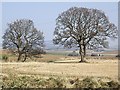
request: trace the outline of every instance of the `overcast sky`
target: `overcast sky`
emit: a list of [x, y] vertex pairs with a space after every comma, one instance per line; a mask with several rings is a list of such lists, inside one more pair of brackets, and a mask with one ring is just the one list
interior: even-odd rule
[[[55, 29], [55, 21], [58, 16], [61, 12], [65, 11], [70, 8], [73, 7], [78, 7], [95, 8], [104, 11], [107, 16], [108, 16], [109, 20], [117, 26], [118, 24], [118, 3], [116, 2], [102, 2], [104, 3], [96, 2], [65, 2], [67, 3], [63, 2], [45, 2], [46, 3], [38, 2], [33, 3], [28, 2], [24, 3], [26, 2], [21, 3], [19, 2], [6, 2], [2, 3], [2, 32], [0, 31], [3, 34], [5, 30], [7, 27], [7, 23], [10, 23], [17, 19], [29, 19], [33, 20], [34, 24], [36, 27], [38, 29], [42, 31], [43, 31], [45, 37], [45, 41], [52, 40], [53, 38], [53, 33]], [[116, 47], [117, 45], [117, 39], [115, 42], [111, 41], [110, 44], [112, 44], [112, 47]], [[1, 41], [2, 41], [1, 37], [0, 40]]]

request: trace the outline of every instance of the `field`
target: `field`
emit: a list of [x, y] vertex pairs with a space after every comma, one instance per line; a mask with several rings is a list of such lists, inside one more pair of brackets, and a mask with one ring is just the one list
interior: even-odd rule
[[[101, 80], [104, 82], [109, 82], [111, 81], [118, 82], [118, 59], [114, 56], [110, 56], [92, 57], [90, 56], [86, 57], [86, 59], [87, 63], [78, 63], [80, 59], [80, 57], [72, 57], [64, 55], [59, 53], [60, 54], [48, 53], [50, 54], [41, 55], [40, 58], [35, 58], [32, 60], [28, 60], [25, 62], [17, 62], [13, 61], [17, 58], [13, 55], [14, 56], [9, 55], [9, 62], [1, 62], [2, 70], [1, 76], [3, 76], [4, 87], [15, 87], [15, 85], [11, 86], [11, 84], [10, 82], [16, 78], [18, 79], [18, 77], [24, 77], [30, 80], [31, 79], [32, 81], [33, 77], [35, 80], [38, 79], [38, 81], [42, 79], [49, 81], [50, 78], [52, 78], [52, 80], [57, 80], [62, 83], [62, 84], [63, 85], [58, 87], [64, 87], [63, 86], [70, 88], [74, 87], [73, 86], [72, 84], [68, 83], [71, 80], [76, 81], [74, 80], [80, 79], [78, 80], [83, 80], [86, 78], [90, 78], [91, 81], [92, 79], [97, 82], [100, 80]], [[51, 84], [47, 86], [43, 85], [40, 87], [57, 87], [57, 86], [51, 86]], [[35, 85], [30, 87], [39, 87], [41, 86], [39, 85], [34, 83]], [[22, 86], [25, 87], [29, 87], [29, 82], [30, 81], [26, 82], [28, 86]], [[64, 81], [59, 81], [61, 80], [66, 80]], [[101, 86], [97, 86], [95, 87], [99, 87]], [[63, 84], [62, 82], [64, 82], [64, 85]], [[18, 87], [20, 87], [19, 84]], [[76, 85], [75, 83], [74, 86]], [[6, 54], [5, 52], [4, 54]], [[105, 87], [107, 87], [106, 85]], [[17, 88], [17, 85], [16, 86]], [[39, 86], [36, 86], [37, 85]]]

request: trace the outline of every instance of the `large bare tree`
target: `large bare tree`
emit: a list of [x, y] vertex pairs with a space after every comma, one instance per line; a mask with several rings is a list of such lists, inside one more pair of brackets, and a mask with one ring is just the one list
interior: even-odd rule
[[97, 48], [97, 46], [107, 47], [108, 45], [107, 37], [108, 38], [117, 38], [117, 28], [114, 24], [110, 22], [104, 12], [101, 11], [96, 9], [91, 9], [85, 8], [79, 7], [81, 8], [75, 7], [73, 7], [69, 9], [68, 10], [61, 13], [56, 20], [56, 27], [54, 32], [54, 36], [53, 43], [56, 44], [61, 44], [65, 46], [66, 47], [70, 48], [77, 45], [79, 48], [79, 53], [81, 57], [81, 61], [79, 62], [83, 62], [85, 61], [84, 58], [86, 54], [86, 48]]
[[12, 23], [8, 24], [8, 29], [7, 27], [6, 31], [3, 36], [3, 49], [7, 49], [11, 50], [16, 53], [17, 53], [18, 57], [17, 61], [18, 59], [18, 61], [22, 59], [21, 58], [23, 55], [24, 57], [23, 61], [25, 61], [27, 57], [33, 55], [33, 53], [35, 50], [39, 51], [37, 50], [41, 50], [44, 45], [44, 37], [42, 32], [37, 30], [34, 26], [34, 24], [32, 20], [24, 19], [20, 19], [22, 20], [17, 20]]

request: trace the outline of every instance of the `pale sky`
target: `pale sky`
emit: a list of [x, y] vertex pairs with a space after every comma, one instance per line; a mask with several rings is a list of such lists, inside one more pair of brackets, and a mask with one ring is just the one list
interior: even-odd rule
[[[53, 38], [53, 33], [55, 29], [55, 21], [58, 16], [61, 12], [65, 11], [70, 8], [73, 7], [78, 7], [95, 8], [104, 11], [108, 17], [110, 21], [111, 22], [115, 24], [117, 27], [118, 23], [118, 3], [116, 2], [84, 2], [36, 2], [32, 3], [28, 2], [21, 2], [23, 3], [17, 2], [6, 2], [2, 3], [2, 30], [0, 32], [2, 35], [7, 27], [6, 23], [10, 23], [17, 19], [29, 19], [33, 20], [34, 24], [36, 27], [38, 29], [42, 31], [43, 31], [45, 37], [45, 41], [52, 40]], [[116, 40], [115, 42], [111, 41], [110, 44], [112, 44], [112, 47], [116, 47], [118, 41]], [[2, 41], [1, 37], [0, 40], [1, 41]]]

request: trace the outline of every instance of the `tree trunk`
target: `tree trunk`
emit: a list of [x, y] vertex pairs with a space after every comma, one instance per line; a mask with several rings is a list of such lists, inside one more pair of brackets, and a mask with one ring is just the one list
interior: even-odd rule
[[21, 53], [17, 53], [19, 54], [17, 60], [18, 61], [20, 61], [22, 53], [21, 55]]
[[84, 58], [86, 55], [86, 45], [84, 45]]
[[84, 46], [82, 45], [80, 45], [80, 49], [79, 52], [81, 59], [80, 63], [81, 62], [85, 62], [84, 57], [85, 57], [84, 54]]
[[27, 56], [26, 52], [24, 58], [23, 62], [25, 62], [27, 58]]

